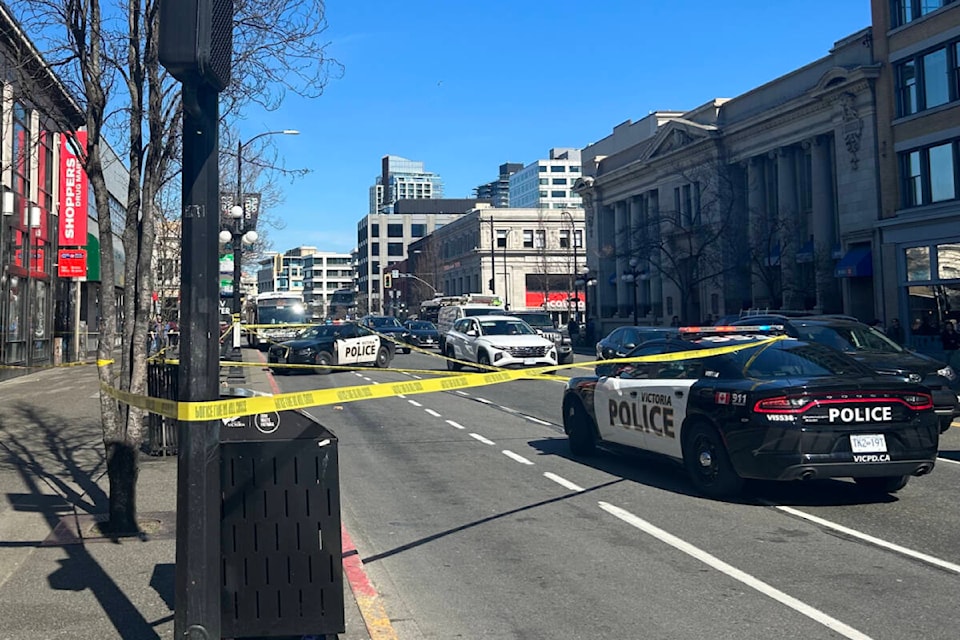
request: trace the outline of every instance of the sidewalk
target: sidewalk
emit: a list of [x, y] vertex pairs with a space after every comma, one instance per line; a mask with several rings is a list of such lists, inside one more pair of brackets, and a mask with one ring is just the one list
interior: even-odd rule
[[[107, 510], [108, 490], [101, 434], [98, 383], [94, 366], [45, 369], [0, 383], [0, 578], [0, 640], [40, 639], [101, 640], [108, 638], [139, 639], [173, 638], [176, 490], [177, 458], [142, 456], [138, 490], [138, 514], [143, 533], [140, 538], [126, 538], [115, 541], [101, 536], [96, 525]], [[370, 638], [346, 578], [344, 582], [346, 633], [336, 636], [342, 640]], [[244, 367], [247, 388], [270, 393], [267, 373], [258, 367]]]

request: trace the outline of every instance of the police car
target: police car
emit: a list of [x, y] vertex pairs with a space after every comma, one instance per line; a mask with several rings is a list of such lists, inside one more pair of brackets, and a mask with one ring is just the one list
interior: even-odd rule
[[860, 362], [826, 346], [777, 335], [783, 327], [756, 326], [752, 327], [688, 327], [679, 329], [680, 338], [646, 342], [628, 355], [640, 361], [599, 365], [595, 376], [570, 378], [563, 395], [563, 423], [573, 455], [591, 455], [599, 442], [657, 453], [682, 462], [695, 486], [706, 495], [722, 498], [739, 492], [744, 479], [784, 480], [849, 477], [867, 490], [887, 493], [901, 490], [911, 475], [924, 475], [933, 469], [937, 455], [939, 431], [930, 391], [918, 384], [878, 375]]
[[[296, 339], [271, 346], [268, 353], [268, 364], [287, 364], [314, 365], [313, 372], [325, 374], [331, 371], [330, 366], [372, 365], [378, 367], [389, 367], [395, 352], [394, 342], [383, 340], [371, 330], [356, 323], [341, 323], [343, 324], [314, 325], [301, 332]], [[270, 367], [273, 373], [286, 373], [299, 370], [299, 367]]]

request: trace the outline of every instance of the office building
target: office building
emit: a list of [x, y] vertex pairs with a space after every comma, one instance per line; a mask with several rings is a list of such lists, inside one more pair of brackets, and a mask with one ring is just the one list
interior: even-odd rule
[[387, 155], [381, 159], [381, 174], [376, 178], [376, 182], [370, 189], [370, 214], [383, 213], [393, 213], [393, 205], [398, 199], [443, 199], [443, 184], [439, 175], [425, 170], [423, 162], [411, 160], [397, 156]]
[[479, 186], [474, 189], [474, 194], [477, 199], [486, 200], [490, 201], [491, 205], [496, 208], [506, 208], [510, 206], [510, 177], [519, 171], [523, 169], [522, 163], [505, 163], [500, 165], [498, 178], [491, 182]]
[[532, 163], [513, 173], [509, 178], [509, 208], [538, 208], [558, 210], [582, 209], [581, 197], [572, 190], [575, 182], [581, 175], [581, 154], [579, 149], [554, 148], [549, 150], [549, 158]]

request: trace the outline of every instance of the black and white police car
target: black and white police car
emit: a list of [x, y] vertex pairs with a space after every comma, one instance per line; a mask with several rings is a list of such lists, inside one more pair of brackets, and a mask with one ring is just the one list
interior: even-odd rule
[[848, 477], [871, 492], [894, 492], [906, 485], [909, 476], [929, 473], [934, 467], [938, 449], [939, 428], [929, 390], [918, 384], [879, 375], [854, 359], [823, 345], [782, 336], [782, 327], [757, 326], [751, 327], [680, 327], [680, 339], [655, 340], [636, 347], [627, 357], [651, 356], [642, 362], [599, 364], [596, 376], [570, 378], [563, 397], [563, 423], [573, 455], [591, 455], [599, 442], [662, 454], [683, 464], [696, 487], [707, 496], [722, 497], [738, 493], [745, 479], [785, 480]]
[[[383, 368], [389, 366], [394, 356], [395, 346], [391, 340], [383, 340], [371, 330], [354, 322], [347, 323], [316, 325], [309, 327], [301, 332], [296, 339], [272, 345], [268, 353], [268, 364], [283, 364], [314, 365], [312, 369], [306, 370], [324, 374], [331, 372], [330, 366], [370, 365]], [[304, 369], [301, 367], [270, 367], [272, 372], [281, 374]]]

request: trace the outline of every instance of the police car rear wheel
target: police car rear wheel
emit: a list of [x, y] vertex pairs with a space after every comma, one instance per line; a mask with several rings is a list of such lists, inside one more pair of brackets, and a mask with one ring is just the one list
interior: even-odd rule
[[568, 436], [568, 443], [571, 454], [580, 457], [587, 457], [596, 452], [596, 437], [592, 427], [591, 421], [583, 407], [578, 401], [569, 401], [564, 410], [564, 426]]
[[379, 368], [385, 368], [389, 366], [390, 362], [389, 351], [385, 346], [381, 346], [377, 352], [377, 356], [375, 362], [375, 366]]
[[689, 476], [699, 491], [711, 497], [724, 497], [736, 494], [742, 489], [743, 481], [736, 473], [733, 468], [723, 442], [716, 430], [711, 426], [701, 423], [691, 425], [685, 441], [684, 452], [684, 462]]
[[314, 361], [317, 366], [314, 370], [315, 373], [324, 375], [329, 374], [332, 370], [329, 367], [334, 361], [331, 353], [324, 351], [320, 351], [315, 357]]
[[865, 477], [853, 478], [856, 484], [866, 490], [873, 493], [894, 493], [904, 488], [908, 482], [910, 476], [902, 476], [874, 477]]

